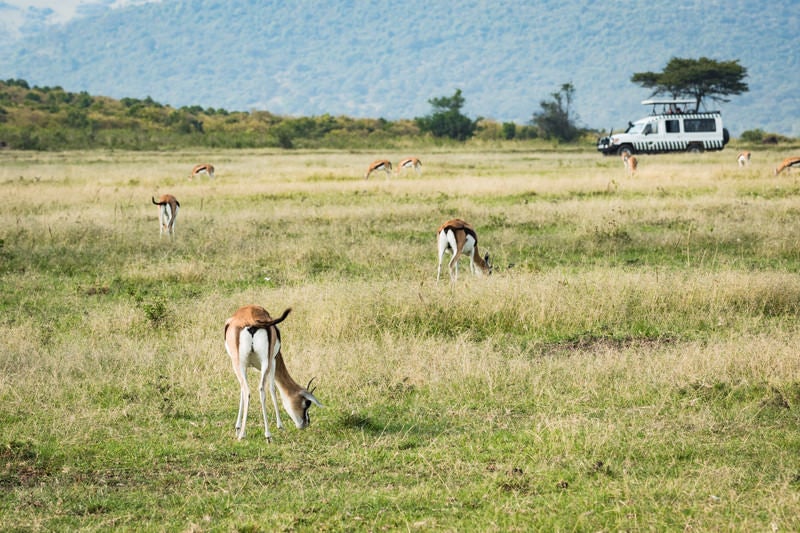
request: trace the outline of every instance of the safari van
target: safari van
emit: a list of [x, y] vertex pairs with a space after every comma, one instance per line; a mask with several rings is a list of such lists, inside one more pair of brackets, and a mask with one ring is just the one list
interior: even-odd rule
[[[721, 113], [717, 111], [706, 111], [696, 112], [688, 109], [696, 104], [694, 100], [655, 100], [642, 100], [643, 105], [652, 106], [651, 115], [629, 124], [624, 133], [611, 133], [607, 136], [598, 139], [597, 150], [605, 154], [636, 154], [640, 153], [651, 154], [677, 152], [688, 152], [699, 153], [705, 151], [722, 150], [730, 139], [728, 130], [723, 127]], [[661, 110], [655, 109], [661, 105]]]

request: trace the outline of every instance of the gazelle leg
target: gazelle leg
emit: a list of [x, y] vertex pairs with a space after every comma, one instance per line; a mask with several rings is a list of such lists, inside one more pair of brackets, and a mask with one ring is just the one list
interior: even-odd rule
[[283, 429], [282, 421], [280, 416], [280, 412], [278, 404], [277, 395], [274, 378], [274, 376], [270, 379], [269, 390], [275, 411], [276, 421], [276, 425], [278, 429]]
[[235, 429], [238, 440], [242, 440], [245, 436], [246, 431], [245, 428], [247, 412], [249, 405], [249, 400], [250, 392], [246, 384], [240, 387], [240, 401], [238, 414], [237, 416]]
[[265, 436], [268, 441], [271, 442], [271, 434], [269, 429], [266, 405], [266, 398], [265, 383], [267, 376], [267, 369], [262, 369], [260, 382], [259, 387], [259, 392], [261, 409], [264, 422], [265, 432]]
[[451, 259], [449, 265], [451, 280], [457, 281], [458, 273], [458, 260], [461, 254], [456, 252]]

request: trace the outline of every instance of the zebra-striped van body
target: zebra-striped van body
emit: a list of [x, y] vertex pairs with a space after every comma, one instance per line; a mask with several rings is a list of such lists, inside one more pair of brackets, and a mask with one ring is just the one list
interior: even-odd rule
[[[629, 153], [634, 154], [641, 153], [650, 154], [691, 151], [696, 152], [722, 150], [729, 141], [728, 131], [723, 127], [720, 111], [700, 112], [684, 112], [678, 105], [671, 105], [662, 112], [653, 114], [629, 124], [628, 129], [623, 133], [611, 134], [598, 140], [597, 149], [605, 154]], [[649, 103], [654, 101], [644, 101]]]

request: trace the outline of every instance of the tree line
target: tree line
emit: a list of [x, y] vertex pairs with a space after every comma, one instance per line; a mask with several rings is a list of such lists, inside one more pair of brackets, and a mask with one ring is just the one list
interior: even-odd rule
[[532, 120], [529, 124], [501, 123], [481, 117], [473, 119], [464, 115], [462, 110], [466, 100], [459, 88], [453, 95], [430, 99], [432, 114], [411, 119], [390, 120], [327, 115], [304, 117], [279, 116], [266, 111], [234, 111], [196, 106], [173, 107], [159, 103], [150, 97], [117, 99], [65, 91], [61, 86], [49, 87], [30, 86], [24, 79], [0, 80], [0, 145], [23, 150], [52, 150], [98, 148], [142, 150], [173, 149], [184, 147], [235, 148], [368, 148], [428, 142], [432, 144], [465, 141], [469, 139], [505, 140], [555, 139], [561, 142], [574, 142], [580, 130], [570, 125], [570, 136], [556, 129], [567, 116], [561, 113], [556, 120]]
[[[450, 134], [460, 130], [452, 129], [442, 135], [438, 129], [427, 129], [424, 120], [406, 119], [392, 121], [380, 118], [360, 118], [326, 115], [307, 117], [280, 116], [266, 111], [234, 111], [196, 106], [173, 107], [159, 103], [150, 97], [117, 99], [65, 91], [61, 86], [45, 87], [32, 86], [22, 79], [0, 80], [0, 146], [26, 150], [55, 150], [96, 148], [142, 150], [173, 149], [191, 147], [230, 148], [365, 148], [403, 146], [413, 142], [454, 142], [474, 137], [483, 139], [536, 138], [536, 132], [527, 125], [500, 124], [484, 119], [470, 122], [469, 135]], [[443, 121], [436, 119], [435, 124], [448, 123], [449, 116]]]

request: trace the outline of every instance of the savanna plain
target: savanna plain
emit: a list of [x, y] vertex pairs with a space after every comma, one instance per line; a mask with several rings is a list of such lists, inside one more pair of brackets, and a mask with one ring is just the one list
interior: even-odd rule
[[[751, 167], [737, 168], [735, 147], [718, 153], [641, 156], [637, 177], [627, 176], [619, 159], [583, 150], [470, 147], [403, 152], [288, 151], [0, 153], [0, 529], [7, 531], [93, 530], [226, 531], [665, 531], [799, 531], [800, 523], [800, 173], [772, 175], [776, 162], [798, 150], [755, 151]], [[284, 430], [276, 430], [268, 398], [272, 443], [265, 440], [254, 370], [249, 373], [252, 396], [245, 439], [234, 438], [239, 389], [223, 344], [223, 324], [237, 307], [261, 304], [275, 316], [290, 306], [294, 310], [280, 326], [286, 367], [301, 385], [313, 377], [321, 407], [311, 407], [311, 427], [298, 431], [284, 412]], [[490, 277], [473, 276], [465, 259], [453, 284], [445, 270], [438, 284], [435, 230], [455, 216], [471, 222], [495, 269]], [[362, 178], [370, 160], [420, 156], [424, 172]], [[181, 203], [174, 238], [160, 236], [153, 196], [173, 193]], [[216, 178], [187, 179], [192, 165], [208, 160], [216, 165]]]

